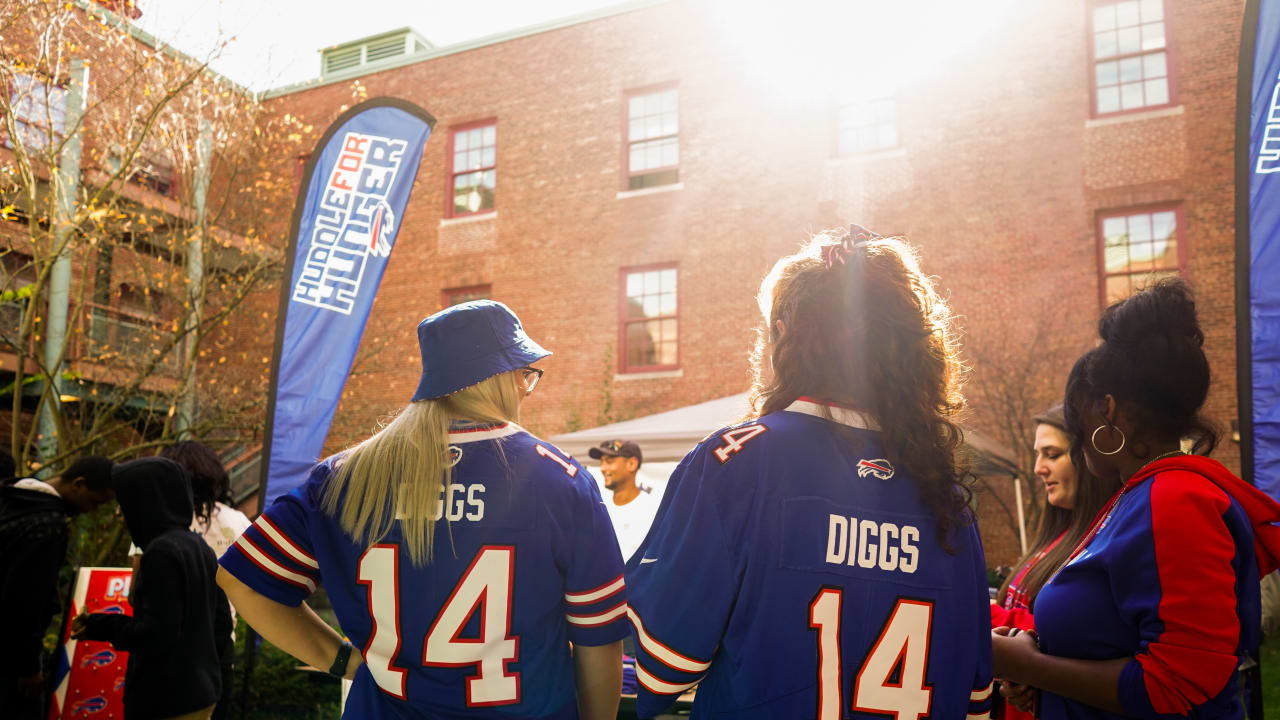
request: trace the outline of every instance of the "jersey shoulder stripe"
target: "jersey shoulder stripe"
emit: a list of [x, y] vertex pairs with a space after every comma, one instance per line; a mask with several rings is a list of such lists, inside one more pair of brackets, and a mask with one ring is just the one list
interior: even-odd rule
[[633, 626], [638, 642], [644, 651], [670, 668], [677, 671], [687, 673], [704, 673], [710, 666], [710, 661], [702, 661], [691, 658], [672, 649], [648, 634], [640, 617], [633, 608], [628, 608], [627, 614]]
[[319, 565], [315, 557], [303, 550], [270, 520], [267, 515], [263, 514], [253, 524], [276, 548], [300, 563], [314, 569], [319, 569]]
[[278, 563], [259, 547], [246, 535], [242, 535], [234, 545], [243, 551], [244, 556], [266, 573], [286, 583], [305, 589], [309, 592], [314, 592], [316, 588], [315, 582], [309, 577], [286, 568]]

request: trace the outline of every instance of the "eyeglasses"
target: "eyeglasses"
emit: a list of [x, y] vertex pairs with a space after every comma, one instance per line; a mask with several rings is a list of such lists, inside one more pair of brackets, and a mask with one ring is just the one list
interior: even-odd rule
[[526, 367], [519, 370], [524, 385], [525, 391], [531, 393], [538, 384], [545, 371], [543, 369], [531, 367]]

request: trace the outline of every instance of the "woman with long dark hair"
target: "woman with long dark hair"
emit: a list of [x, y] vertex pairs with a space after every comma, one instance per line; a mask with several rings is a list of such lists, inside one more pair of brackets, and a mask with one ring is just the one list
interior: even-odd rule
[[629, 609], [637, 640], [638, 715], [651, 718], [699, 681], [693, 717], [839, 719], [852, 710], [909, 717], [960, 717], [989, 710], [991, 693], [985, 564], [955, 457], [962, 438], [954, 419], [963, 404], [950, 312], [908, 245], [898, 239], [881, 238], [855, 226], [847, 233], [819, 234], [798, 253], [780, 259], [764, 280], [758, 298], [763, 319], [754, 365], [753, 409], [748, 420], [712, 433], [687, 456], [671, 477], [651, 532], [628, 563]]
[[1082, 356], [1073, 367], [1067, 383], [1065, 417], [1073, 452], [1095, 475], [1120, 487], [1036, 599], [1034, 618], [1037, 634], [997, 631], [993, 636], [997, 675], [1041, 689], [1038, 715], [1045, 719], [1179, 716], [1243, 718], [1235, 684], [1238, 659], [1256, 647], [1259, 639], [1259, 576], [1276, 568], [1280, 547], [1280, 506], [1210, 458], [1182, 452], [1184, 439], [1195, 453], [1209, 453], [1218, 441], [1215, 429], [1200, 413], [1209, 390], [1210, 374], [1193, 298], [1181, 279], [1166, 279], [1106, 309], [1098, 325], [1102, 343]]
[[1019, 560], [999, 590], [992, 607], [992, 626], [1009, 626], [1027, 630], [1034, 629], [1032, 614], [1036, 595], [1087, 531], [1093, 519], [1118, 487], [1099, 479], [1083, 467], [1077, 467], [1070, 457], [1070, 441], [1066, 431], [1063, 405], [1057, 405], [1034, 417], [1036, 428], [1033, 448], [1036, 456], [1033, 474], [1045, 485], [1045, 499], [1036, 534], [1028, 550]]
[[[1033, 611], [1036, 597], [1042, 587], [1065, 561], [1067, 556], [1088, 530], [1094, 518], [1117, 488], [1114, 484], [1103, 481], [1083, 467], [1077, 467], [1070, 455], [1070, 440], [1066, 430], [1063, 405], [1059, 404], [1034, 417], [1036, 428], [1033, 447], [1035, 454], [1034, 474], [1045, 484], [1045, 498], [1036, 535], [1030, 547], [1016, 565], [999, 590], [991, 608], [992, 627], [1010, 627], [1025, 631], [1034, 629]], [[1023, 686], [1001, 683], [1001, 693], [1016, 701], [1021, 701], [1029, 690]], [[1005, 710], [1005, 720], [1031, 720], [1033, 714], [1008, 705]]]

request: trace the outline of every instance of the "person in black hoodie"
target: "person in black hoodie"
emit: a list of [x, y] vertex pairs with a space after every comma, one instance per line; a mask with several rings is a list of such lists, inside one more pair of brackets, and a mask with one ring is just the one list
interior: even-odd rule
[[0, 486], [0, 613], [5, 625], [5, 651], [0, 654], [0, 707], [5, 710], [4, 718], [43, 718], [42, 640], [51, 619], [61, 609], [56, 593], [58, 574], [65, 560], [69, 536], [68, 518], [91, 510], [112, 499], [112, 463], [105, 458], [90, 456], [78, 459], [60, 476], [45, 481], [23, 478]]
[[81, 614], [72, 626], [76, 637], [110, 642], [116, 648], [130, 653], [124, 688], [125, 720], [158, 720], [164, 718], [208, 718], [221, 693], [221, 654], [227, 650], [224, 640], [230, 636], [231, 622], [228, 600], [216, 583], [217, 559], [202, 539], [189, 530], [194, 512], [190, 486], [181, 467], [171, 460], [152, 456], [117, 465], [114, 475], [116, 497], [133, 540], [143, 551], [138, 577], [134, 578], [133, 617], [107, 613]]

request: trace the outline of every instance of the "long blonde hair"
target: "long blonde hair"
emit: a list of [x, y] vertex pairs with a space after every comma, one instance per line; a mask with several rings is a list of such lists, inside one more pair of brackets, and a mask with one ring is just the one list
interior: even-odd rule
[[520, 393], [515, 372], [504, 372], [447, 396], [413, 402], [374, 435], [346, 451], [335, 460], [336, 471], [323, 492], [323, 510], [338, 519], [340, 527], [357, 542], [369, 546], [384, 538], [399, 519], [404, 543], [415, 566], [426, 565], [432, 558], [434, 529], [442, 493], [452, 482], [448, 434], [451, 421], [462, 419], [498, 423], [518, 421]]

